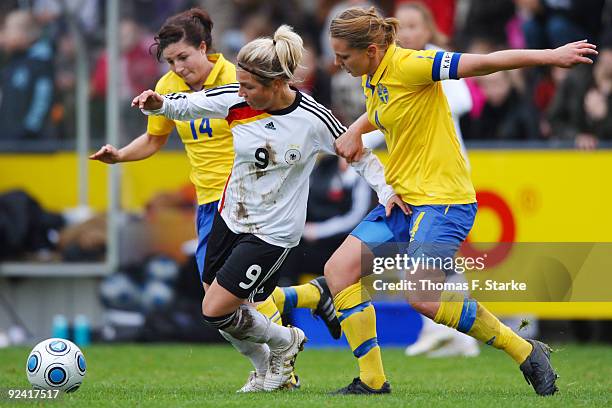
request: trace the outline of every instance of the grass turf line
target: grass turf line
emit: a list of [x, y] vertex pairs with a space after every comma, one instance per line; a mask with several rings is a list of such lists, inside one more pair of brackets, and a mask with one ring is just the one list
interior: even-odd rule
[[[501, 351], [485, 347], [480, 357], [435, 359], [405, 357], [400, 349], [383, 349], [383, 357], [386, 371], [393, 390], [391, 395], [370, 397], [356, 396], [328, 396], [328, 392], [348, 384], [358, 372], [356, 362], [347, 349], [307, 350], [300, 355], [296, 365], [303, 384], [300, 391], [242, 395], [234, 394], [245, 382], [251, 365], [230, 346], [178, 344], [174, 345], [94, 345], [84, 349], [88, 371], [83, 386], [76, 393], [63, 396], [56, 406], [79, 407], [135, 406], [158, 407], [207, 407], [212, 406], [257, 407], [263, 406], [318, 407], [434, 407], [547, 407], [612, 406], [612, 346], [561, 345], [553, 355], [553, 363], [561, 376], [558, 382], [560, 393], [552, 397], [538, 397], [523, 378], [515, 363]], [[56, 403], [47, 401], [27, 401], [16, 404], [5, 397], [7, 388], [29, 388], [24, 370], [29, 348], [0, 349], [0, 389], [5, 395], [0, 396], [0, 406], [48, 406]]]

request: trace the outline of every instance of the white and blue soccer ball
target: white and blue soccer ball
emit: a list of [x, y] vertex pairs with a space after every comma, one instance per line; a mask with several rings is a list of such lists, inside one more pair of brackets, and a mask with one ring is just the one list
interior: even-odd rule
[[86, 361], [80, 349], [73, 343], [67, 340], [59, 338], [52, 338], [43, 341], [36, 345], [31, 352], [28, 357], [26, 365], [26, 373], [29, 381], [35, 389], [56, 390], [67, 392], [72, 392], [77, 390], [81, 385], [86, 373]]

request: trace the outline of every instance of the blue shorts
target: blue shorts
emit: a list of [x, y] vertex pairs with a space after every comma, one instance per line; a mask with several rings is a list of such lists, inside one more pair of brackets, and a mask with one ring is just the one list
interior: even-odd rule
[[198, 239], [198, 244], [195, 255], [198, 269], [200, 276], [203, 282], [204, 270], [204, 264], [208, 242], [215, 213], [218, 211], [218, 201], [214, 201], [206, 204], [199, 205], [197, 211], [197, 216], [196, 220]]
[[370, 212], [351, 234], [366, 244], [376, 255], [376, 248], [387, 243], [399, 243], [407, 246], [408, 256], [421, 255], [447, 257], [453, 257], [461, 244], [466, 238], [473, 225], [477, 209], [477, 203], [470, 204], [432, 205], [411, 206], [412, 215], [406, 215], [396, 206], [388, 218], [385, 214], [385, 207], [380, 204]]

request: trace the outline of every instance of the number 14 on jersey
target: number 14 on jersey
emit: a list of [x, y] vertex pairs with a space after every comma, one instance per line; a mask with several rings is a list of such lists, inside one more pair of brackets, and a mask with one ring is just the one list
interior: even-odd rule
[[198, 129], [196, 131], [196, 121], [198, 120], [191, 120], [190, 122], [190, 126], [192, 133], [192, 135], [194, 140], [198, 140], [198, 132], [200, 135], [207, 134], [210, 139], [212, 136], [212, 129], [210, 125], [210, 119], [208, 118], [202, 118]]

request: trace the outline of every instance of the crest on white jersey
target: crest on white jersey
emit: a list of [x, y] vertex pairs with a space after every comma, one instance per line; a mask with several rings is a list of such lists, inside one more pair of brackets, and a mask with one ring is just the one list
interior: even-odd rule
[[285, 159], [286, 163], [292, 165], [299, 161], [301, 158], [301, 154], [299, 150], [295, 149], [290, 149], [286, 151], [285, 155]]

